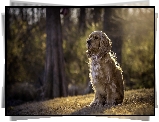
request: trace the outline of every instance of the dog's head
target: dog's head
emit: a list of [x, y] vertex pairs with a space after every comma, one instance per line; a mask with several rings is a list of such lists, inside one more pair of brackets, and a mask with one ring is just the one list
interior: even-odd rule
[[98, 55], [96, 56], [101, 57], [103, 56], [109, 52], [111, 51], [111, 47], [112, 43], [111, 41], [106, 34], [101, 31], [96, 31], [92, 32], [89, 36], [89, 37], [86, 41], [88, 50], [86, 51], [87, 53], [88, 58], [92, 56], [93, 55]]

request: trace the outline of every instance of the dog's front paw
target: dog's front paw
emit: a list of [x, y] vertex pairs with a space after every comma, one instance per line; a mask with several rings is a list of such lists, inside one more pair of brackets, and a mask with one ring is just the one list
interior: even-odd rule
[[91, 102], [89, 106], [92, 107], [96, 107], [96, 106], [100, 107], [104, 106], [104, 103], [99, 101], [100, 100], [96, 100], [96, 101]]
[[107, 104], [104, 105], [110, 107], [115, 106], [115, 102], [113, 101], [107, 101]]
[[97, 106], [98, 103], [96, 101], [92, 101], [94, 102], [91, 102], [89, 106], [92, 107]]

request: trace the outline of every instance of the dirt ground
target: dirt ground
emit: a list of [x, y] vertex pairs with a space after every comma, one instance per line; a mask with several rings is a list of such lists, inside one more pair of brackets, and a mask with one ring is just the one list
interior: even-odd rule
[[154, 111], [155, 106], [154, 93], [154, 89], [152, 88], [150, 89], [142, 89], [125, 91], [125, 95], [123, 103], [120, 105], [115, 106], [111, 107], [102, 106], [90, 107], [88, 106], [91, 102], [93, 100], [94, 94], [82, 95], [70, 97], [55, 98], [55, 99], [45, 101], [37, 102], [26, 103], [18, 106], [10, 106], [6, 108], [6, 115], [10, 115], [8, 116], [15, 115], [111, 115], [146, 115], [150, 116], [155, 114]]

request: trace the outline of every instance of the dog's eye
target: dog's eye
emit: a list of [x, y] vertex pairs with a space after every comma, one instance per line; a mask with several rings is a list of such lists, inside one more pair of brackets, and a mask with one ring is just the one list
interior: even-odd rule
[[98, 39], [97, 35], [96, 37], [95, 35], [95, 39]]

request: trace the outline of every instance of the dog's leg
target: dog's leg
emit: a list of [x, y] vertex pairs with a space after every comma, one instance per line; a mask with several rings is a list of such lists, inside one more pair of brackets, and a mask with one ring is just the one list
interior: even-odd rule
[[113, 106], [115, 103], [115, 94], [111, 91], [112, 90], [108, 88], [107, 91], [107, 98], [106, 105], [111, 106]]
[[102, 95], [97, 92], [95, 92], [95, 96], [93, 101], [91, 102], [90, 106], [103, 105], [105, 104], [105, 100], [102, 96]]

